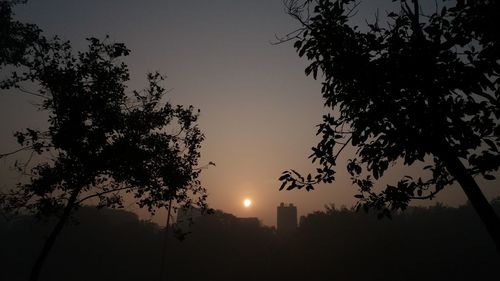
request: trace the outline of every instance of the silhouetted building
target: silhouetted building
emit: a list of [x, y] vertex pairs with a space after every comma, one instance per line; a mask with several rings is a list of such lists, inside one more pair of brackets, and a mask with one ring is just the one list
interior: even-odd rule
[[277, 230], [278, 234], [284, 234], [292, 232], [296, 230], [297, 228], [297, 208], [293, 204], [285, 205], [284, 203], [280, 203], [280, 204], [277, 208]]
[[306, 216], [300, 216], [299, 223], [299, 227], [303, 225], [306, 220]]
[[239, 217], [237, 219], [237, 223], [240, 227], [249, 228], [256, 228], [260, 227], [260, 222], [258, 218], [254, 217], [247, 217], [243, 218]]

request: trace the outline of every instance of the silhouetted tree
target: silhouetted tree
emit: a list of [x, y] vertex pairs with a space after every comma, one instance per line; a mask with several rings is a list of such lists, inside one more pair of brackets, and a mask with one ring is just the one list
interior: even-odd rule
[[42, 44], [45, 40], [41, 34], [41, 30], [36, 25], [23, 23], [13, 20], [12, 15], [12, 5], [25, 1], [0, 1], [0, 70], [6, 65], [19, 65], [27, 63], [29, 54], [33, 52], [32, 48], [36, 45]]
[[[59, 220], [47, 240], [33, 268], [30, 280], [36, 280], [45, 259], [61, 230], [74, 210], [90, 199], [100, 207], [122, 207], [125, 193], [134, 198], [140, 207], [146, 207], [152, 214], [157, 209], [167, 206], [172, 199], [181, 204], [197, 203], [200, 207], [205, 207], [206, 192], [198, 180], [200, 169], [198, 165], [200, 145], [204, 137], [197, 126], [198, 112], [191, 106], [172, 105], [164, 100], [166, 92], [161, 83], [164, 78], [158, 73], [147, 75], [149, 86], [144, 91], [133, 91], [131, 96], [126, 93], [126, 83], [129, 78], [128, 68], [120, 59], [131, 52], [121, 43], [110, 43], [90, 37], [88, 50], [75, 54], [69, 43], [56, 38], [52, 40], [30, 40], [21, 38], [27, 33], [21, 31], [14, 39], [12, 50], [2, 48], [3, 62], [21, 66], [21, 73], [14, 72], [2, 85], [7, 89], [15, 87], [41, 98], [40, 109], [48, 113], [48, 129], [44, 131], [30, 129], [14, 134], [21, 148], [15, 152], [29, 152], [29, 161], [17, 165], [21, 173], [29, 174], [29, 180], [20, 183], [8, 192], [0, 194], [0, 205], [6, 213], [30, 212], [42, 217], [57, 215]], [[2, 2], [2, 17], [10, 20], [10, 25], [25, 30], [36, 38], [40, 33], [35, 26], [23, 26], [12, 20], [8, 13], [10, 7]], [[13, 29], [2, 29], [2, 38], [8, 38], [11, 34], [3, 34]], [[190, 199], [194, 193], [197, 200]], [[12, 154], [8, 153], [0, 156], [5, 157]], [[36, 90], [26, 90], [29, 86]]]
[[[293, 170], [284, 172], [280, 179], [282, 183], [281, 189], [305, 188], [310, 191], [316, 183], [331, 183], [336, 175], [334, 169], [339, 154], [350, 144], [356, 149], [355, 156], [347, 162], [347, 169], [360, 192], [355, 197], [359, 199], [358, 207], [379, 209], [381, 215], [388, 215], [391, 210], [405, 209], [412, 199], [430, 199], [447, 186], [455, 182], [459, 183], [485, 225], [500, 251], [500, 220], [485, 198], [473, 177], [479, 175], [488, 180], [494, 180], [492, 173], [500, 167], [500, 39], [500, 35], [496, 29], [500, 22], [500, 2], [488, 0], [472, 1], [459, 1], [454, 5], [447, 3], [425, 15], [417, 0], [400, 2], [400, 11], [388, 13], [388, 23], [381, 24], [377, 21], [362, 28], [356, 27], [350, 18], [356, 13], [357, 2], [352, 0], [286, 0], [289, 14], [301, 23], [302, 27], [283, 40], [295, 40], [294, 46], [300, 57], [304, 56], [312, 62], [304, 71], [317, 79], [318, 72], [323, 73], [322, 92], [325, 104], [333, 112], [323, 116], [323, 123], [319, 125], [318, 133], [322, 138], [310, 157], [321, 165], [316, 174], [303, 176]], [[417, 162], [424, 162], [431, 176], [415, 178], [405, 176], [394, 185], [388, 185], [379, 193], [374, 188], [374, 181], [378, 179], [396, 162], [409, 166]]]

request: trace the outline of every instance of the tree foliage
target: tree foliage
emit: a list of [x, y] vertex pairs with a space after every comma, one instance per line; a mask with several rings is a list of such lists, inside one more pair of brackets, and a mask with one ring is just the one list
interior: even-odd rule
[[[109, 37], [103, 41], [90, 37], [88, 50], [75, 53], [69, 43], [58, 39], [48, 40], [35, 40], [28, 44], [25, 39], [19, 39], [19, 44], [33, 51], [28, 55], [21, 55], [16, 59], [9, 55], [12, 60], [7, 62], [24, 66], [23, 73], [14, 72], [11, 77], [1, 82], [4, 88], [17, 88], [41, 98], [39, 109], [48, 113], [48, 130], [44, 131], [29, 128], [14, 134], [22, 150], [27, 151], [34, 156], [41, 156], [49, 161], [36, 161], [30, 158], [33, 165], [21, 167], [31, 176], [28, 183], [19, 185], [9, 194], [2, 195], [4, 205], [16, 209], [23, 206], [40, 214], [50, 214], [66, 205], [71, 194], [78, 193], [77, 204], [91, 198], [98, 198], [101, 206], [120, 206], [124, 197], [115, 191], [123, 190], [134, 196], [141, 207], [146, 207], [151, 211], [165, 206], [166, 202], [171, 199], [191, 203], [189, 193], [201, 195], [199, 203], [204, 205], [205, 191], [197, 179], [200, 172], [198, 165], [200, 145], [204, 137], [197, 125], [198, 113], [192, 106], [186, 107], [165, 102], [166, 90], [162, 85], [164, 77], [157, 73], [147, 74], [148, 85], [144, 90], [127, 93], [126, 83], [129, 79], [128, 67], [121, 59], [131, 53], [123, 43], [109, 43]], [[32, 92], [25, 89], [25, 85], [35, 88]], [[30, 25], [29, 30], [37, 30]]]
[[22, 148], [36, 155], [50, 156], [50, 160], [36, 163], [30, 170], [31, 179], [28, 183], [19, 185], [9, 194], [3, 196], [5, 206], [18, 210], [23, 207], [43, 215], [50, 215], [66, 206], [72, 195], [76, 193], [75, 205], [94, 197], [98, 198], [100, 206], [114, 207], [121, 206], [124, 197], [116, 191], [123, 190], [133, 195], [141, 207], [146, 207], [151, 211], [164, 206], [169, 199], [176, 199], [180, 202], [190, 201], [188, 192], [200, 193], [202, 197], [200, 203], [204, 202], [204, 190], [197, 179], [200, 172], [198, 168], [199, 150], [203, 137], [197, 126], [198, 112], [192, 107], [175, 106], [163, 101], [166, 91], [161, 85], [163, 77], [157, 73], [148, 75], [148, 87], [143, 91], [133, 91], [133, 97], [127, 96], [125, 83], [129, 78], [127, 66], [119, 58], [128, 55], [129, 51], [122, 43], [106, 43], [94, 38], [89, 38], [89, 49], [74, 56], [69, 43], [56, 41], [50, 43], [48, 51], [37, 53], [33, 62], [34, 67], [23, 75], [17, 75], [8, 82], [17, 86], [21, 81], [28, 79], [39, 84], [40, 89], [33, 93], [42, 98], [40, 109], [47, 111], [49, 126], [47, 131], [28, 129], [15, 134], [17, 141]]
[[0, 71], [4, 65], [18, 65], [27, 63], [29, 54], [32, 53], [34, 45], [44, 43], [45, 39], [41, 35], [41, 30], [36, 25], [23, 23], [13, 20], [12, 15], [12, 6], [20, 1], [0, 1]]
[[[198, 179], [201, 169], [199, 163], [201, 143], [204, 137], [197, 125], [199, 111], [190, 106], [174, 105], [164, 100], [168, 91], [162, 86], [164, 77], [156, 72], [147, 75], [148, 86], [142, 91], [128, 91], [126, 84], [129, 79], [129, 71], [123, 60], [130, 52], [123, 43], [112, 43], [108, 37], [104, 40], [88, 38], [88, 50], [75, 52], [69, 43], [56, 38], [47, 40], [36, 26], [20, 23], [12, 19], [11, 3], [0, 2], [2, 27], [0, 37], [2, 41], [1, 63], [17, 69], [0, 84], [3, 89], [16, 89], [40, 98], [40, 109], [48, 114], [48, 129], [44, 131], [29, 128], [14, 134], [20, 147], [16, 152], [28, 152], [28, 161], [17, 164], [18, 170], [30, 178], [7, 192], [0, 194], [0, 207], [8, 214], [28, 211], [42, 217], [57, 215], [60, 219], [43, 250], [39, 266], [71, 213], [86, 201], [91, 199], [100, 207], [122, 207], [125, 196], [134, 200], [139, 207], [145, 207], [151, 212], [175, 202], [187, 205], [195, 204], [202, 208], [206, 207], [206, 192]], [[0, 156], [7, 157], [13, 153], [7, 153]]]
[[[307, 0], [303, 1], [291, 0], [286, 2], [289, 14], [299, 21], [302, 27], [283, 40], [295, 40], [294, 46], [300, 56], [308, 59], [311, 63], [304, 71], [316, 79], [321, 75], [324, 104], [333, 112], [324, 116], [317, 133], [322, 137], [310, 157], [321, 165], [316, 174], [303, 176], [293, 171], [285, 171], [281, 177], [282, 189], [305, 188], [310, 191], [316, 183], [333, 183], [338, 156], [347, 145], [355, 147], [355, 155], [348, 161], [346, 168], [359, 192], [355, 197], [359, 199], [358, 207], [375, 208], [387, 216], [391, 210], [405, 209], [412, 199], [431, 199], [441, 190], [456, 181], [460, 183], [475, 206], [487, 204], [483, 199], [479, 205], [475, 197], [483, 197], [478, 188], [472, 191], [468, 187], [477, 185], [472, 177], [478, 175], [490, 180], [496, 179], [493, 174], [500, 166], [500, 45], [499, 35], [495, 28], [499, 24], [500, 6], [499, 1], [458, 1], [455, 5], [438, 1], [442, 7], [433, 7], [431, 13], [424, 12], [418, 1], [400, 1], [400, 10], [388, 13], [386, 23], [374, 22], [360, 28], [351, 20], [359, 3], [352, 0]], [[429, 178], [404, 176], [396, 183], [377, 191], [374, 184], [395, 162], [409, 166], [420, 162], [431, 172]]]

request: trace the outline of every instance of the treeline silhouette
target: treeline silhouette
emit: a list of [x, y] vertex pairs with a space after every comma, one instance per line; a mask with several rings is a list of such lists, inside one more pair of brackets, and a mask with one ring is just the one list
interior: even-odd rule
[[[217, 210], [215, 214], [198, 218], [183, 240], [179, 240], [173, 230], [167, 234], [166, 247], [168, 251], [166, 265], [168, 280], [484, 280], [499, 273], [500, 257], [495, 251], [494, 245], [480, 221], [469, 205], [455, 208], [438, 205], [428, 208], [411, 208], [403, 213], [394, 214], [392, 219], [379, 220], [373, 215], [338, 207], [326, 206], [324, 211], [312, 213], [303, 218], [297, 232], [284, 236], [278, 236], [274, 228], [261, 225], [248, 224], [232, 215]], [[165, 241], [165, 234], [157, 224], [139, 220], [136, 214], [127, 211], [106, 209], [99, 210], [89, 207], [82, 207], [77, 213], [74, 222], [63, 231], [41, 274], [41, 280], [72, 280], [76, 281], [125, 280], [160, 280], [162, 252]], [[26, 280], [31, 267], [54, 221], [42, 223], [29, 216], [0, 222], [0, 280]], [[498, 213], [500, 209], [499, 200], [492, 203]]]

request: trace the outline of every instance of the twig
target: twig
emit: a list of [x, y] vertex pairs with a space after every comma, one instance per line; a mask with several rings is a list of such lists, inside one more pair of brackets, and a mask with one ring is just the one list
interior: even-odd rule
[[8, 153], [0, 154], [0, 159], [4, 158], [22, 151], [34, 148], [31, 146], [27, 146], [29, 147], [23, 147], [14, 151]]

